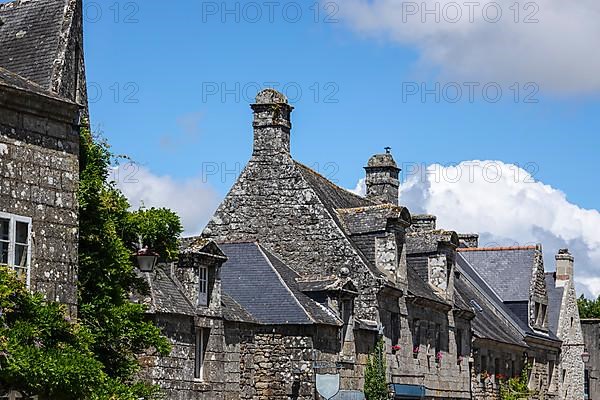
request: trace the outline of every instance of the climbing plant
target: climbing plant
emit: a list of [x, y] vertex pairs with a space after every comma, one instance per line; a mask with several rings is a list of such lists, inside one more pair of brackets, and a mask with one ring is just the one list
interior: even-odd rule
[[389, 397], [389, 393], [386, 374], [386, 366], [384, 348], [385, 344], [383, 338], [378, 340], [373, 352], [369, 356], [367, 365], [365, 371], [365, 379], [364, 392], [367, 400], [387, 400]]

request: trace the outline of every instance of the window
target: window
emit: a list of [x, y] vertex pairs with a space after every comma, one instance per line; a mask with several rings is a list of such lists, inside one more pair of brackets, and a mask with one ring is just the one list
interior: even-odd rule
[[17, 275], [30, 286], [30, 265], [31, 251], [30, 247], [31, 225], [31, 219], [3, 213], [0, 213], [0, 264], [9, 266], [16, 271]]
[[555, 364], [554, 361], [549, 361], [548, 364], [548, 385], [549, 391], [553, 391], [553, 380]]
[[538, 325], [539, 323], [540, 305], [540, 303], [536, 302], [534, 304], [534, 324]]
[[546, 323], [546, 319], [547, 305], [542, 304], [541, 309], [541, 315], [540, 317], [541, 321], [540, 326], [544, 327]]
[[345, 299], [341, 301], [341, 307], [340, 312], [343, 324], [341, 335], [341, 344], [343, 350], [344, 348], [344, 342], [346, 341], [353, 312], [352, 307], [353, 309], [353, 303], [351, 299]]
[[463, 330], [461, 329], [457, 329], [456, 334], [456, 348], [457, 356], [459, 357], [463, 355]]
[[420, 320], [416, 319], [413, 322], [413, 348], [417, 348], [420, 346], [421, 342], [421, 333]]
[[587, 369], [585, 369], [584, 374], [584, 399], [590, 399], [590, 377], [589, 370]]
[[204, 366], [205, 356], [208, 339], [209, 329], [196, 328], [195, 358], [194, 375], [195, 379], [204, 380]]
[[481, 366], [480, 368], [482, 372], [487, 372], [487, 357], [483, 355], [482, 355], [480, 360]]
[[436, 360], [437, 361], [439, 362], [438, 354], [441, 352], [441, 325], [439, 324], [435, 324], [434, 333], [434, 344]]
[[395, 346], [399, 344], [400, 338], [400, 332], [401, 328], [400, 323], [400, 318], [398, 313], [393, 313], [392, 311], [391, 315], [391, 319], [390, 323], [391, 327], [391, 340], [392, 346]]
[[208, 306], [208, 268], [201, 266], [199, 269], [199, 288], [198, 301], [198, 305], [204, 306]]

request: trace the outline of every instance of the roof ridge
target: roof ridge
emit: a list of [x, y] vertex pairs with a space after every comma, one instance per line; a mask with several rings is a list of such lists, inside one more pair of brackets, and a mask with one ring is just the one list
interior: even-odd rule
[[462, 252], [486, 251], [505, 251], [528, 250], [536, 250], [538, 246], [532, 245], [530, 246], [516, 246], [494, 247], [489, 247], [467, 248], [458, 248], [457, 251]]
[[294, 159], [291, 159], [294, 163], [302, 168], [322, 179], [331, 186], [337, 189], [341, 190], [354, 197], [363, 201], [368, 201], [374, 205], [378, 205], [378, 204], [367, 198], [363, 196], [358, 195], [355, 193], [334, 183], [330, 180], [321, 174], [311, 168], [300, 162]]

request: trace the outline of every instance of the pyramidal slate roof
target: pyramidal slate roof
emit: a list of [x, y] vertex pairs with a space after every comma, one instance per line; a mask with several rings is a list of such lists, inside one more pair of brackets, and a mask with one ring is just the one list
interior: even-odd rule
[[500, 298], [504, 302], [521, 302], [529, 300], [529, 290], [530, 282], [535, 261], [536, 250], [535, 246], [520, 247], [484, 248], [467, 248], [459, 249], [461, 254], [477, 272], [489, 285]]
[[71, 0], [16, 0], [0, 4], [0, 65], [10, 71], [49, 90], [52, 86], [52, 80], [56, 65], [61, 62], [61, 53], [66, 46], [65, 31], [71, 25], [65, 24], [65, 20]]
[[244, 309], [254, 319], [259, 323], [269, 325], [292, 324], [298, 325], [311, 324], [318, 324], [341, 325], [341, 321], [334, 315], [332, 311], [317, 303], [300, 291], [299, 286], [296, 280], [299, 276], [278, 258], [256, 243], [220, 243], [219, 246], [229, 259], [222, 265], [221, 274], [223, 292]]

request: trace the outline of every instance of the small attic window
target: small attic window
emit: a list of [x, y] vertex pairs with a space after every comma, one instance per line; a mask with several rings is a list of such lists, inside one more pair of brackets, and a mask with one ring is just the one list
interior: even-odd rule
[[199, 269], [199, 274], [198, 297], [198, 305], [203, 306], [208, 306], [208, 287], [209, 283], [208, 276], [208, 268], [202, 265]]

